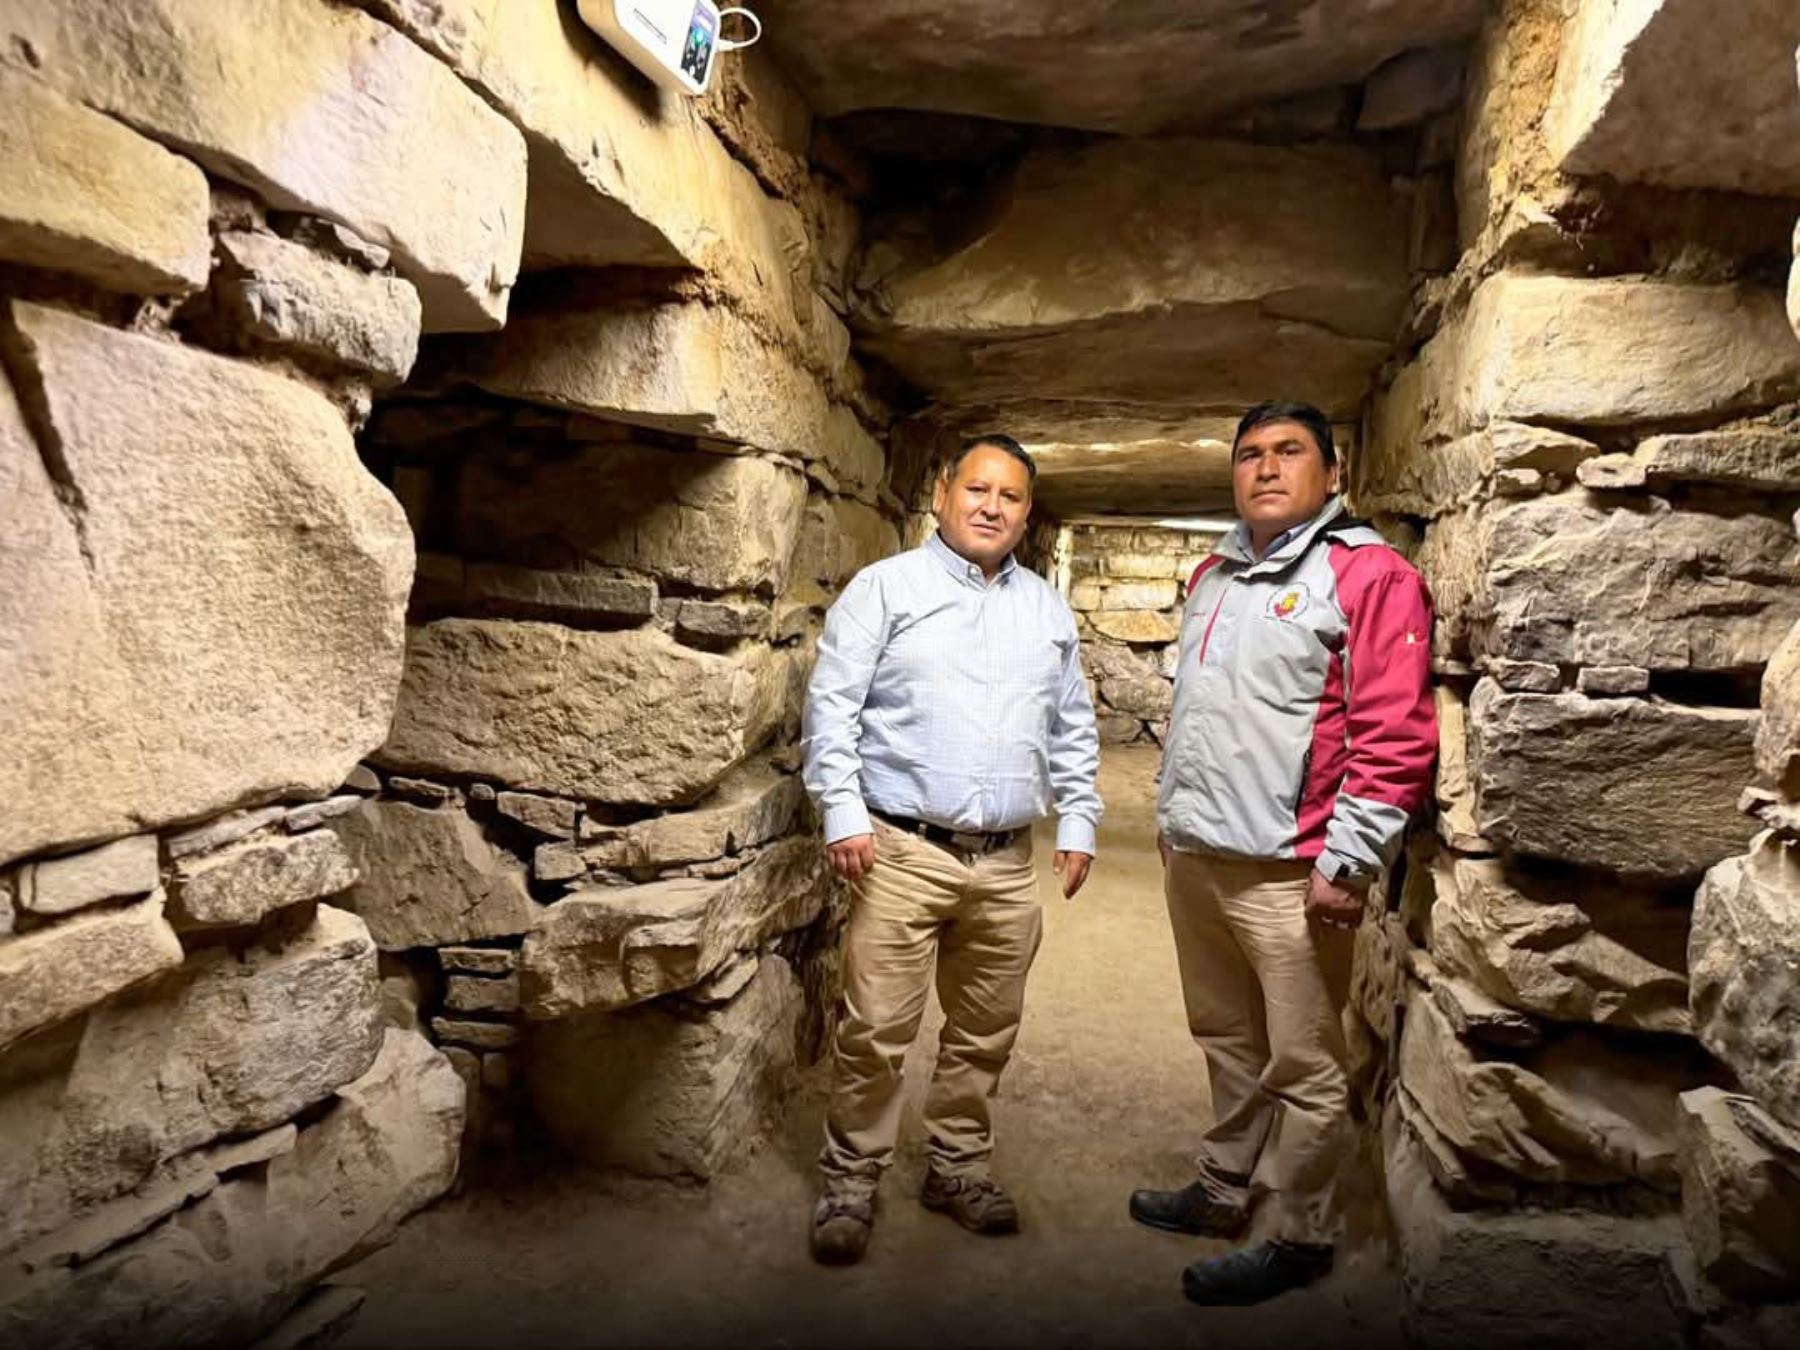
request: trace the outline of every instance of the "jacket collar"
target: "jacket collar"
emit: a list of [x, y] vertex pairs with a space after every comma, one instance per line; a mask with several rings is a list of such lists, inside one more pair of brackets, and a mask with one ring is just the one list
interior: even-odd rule
[[1315, 517], [1290, 529], [1277, 538], [1268, 553], [1259, 562], [1251, 551], [1249, 525], [1240, 521], [1235, 528], [1220, 541], [1214, 551], [1229, 560], [1253, 567], [1277, 570], [1307, 552], [1318, 534], [1329, 524], [1346, 513], [1341, 494], [1333, 494]]

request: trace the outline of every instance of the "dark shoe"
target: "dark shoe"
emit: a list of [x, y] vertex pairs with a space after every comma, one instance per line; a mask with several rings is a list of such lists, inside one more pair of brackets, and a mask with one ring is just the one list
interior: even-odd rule
[[1019, 1232], [1020, 1222], [1015, 1203], [1000, 1186], [989, 1177], [945, 1177], [931, 1170], [927, 1176], [920, 1200], [926, 1208], [947, 1213], [968, 1230], [983, 1235], [1004, 1235]]
[[1260, 1243], [1190, 1265], [1182, 1274], [1183, 1291], [1189, 1300], [1203, 1306], [1250, 1306], [1309, 1285], [1332, 1270], [1333, 1251], [1332, 1246], [1290, 1243], [1276, 1240]]
[[818, 1201], [813, 1214], [811, 1241], [812, 1254], [817, 1261], [830, 1265], [851, 1265], [862, 1259], [870, 1238], [874, 1215], [874, 1194], [856, 1191], [827, 1189]]
[[1208, 1191], [1205, 1181], [1197, 1181], [1178, 1191], [1137, 1190], [1129, 1199], [1129, 1214], [1137, 1222], [1160, 1230], [1207, 1237], [1232, 1238], [1242, 1231], [1248, 1219], [1248, 1209], [1218, 1200]]

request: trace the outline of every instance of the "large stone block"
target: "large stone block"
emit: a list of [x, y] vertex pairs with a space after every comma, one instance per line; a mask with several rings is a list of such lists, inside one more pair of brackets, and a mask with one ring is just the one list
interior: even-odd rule
[[0, 1312], [0, 1339], [37, 1350], [123, 1345], [248, 1345], [331, 1271], [359, 1260], [389, 1240], [400, 1221], [444, 1193], [455, 1179], [464, 1115], [464, 1086], [443, 1056], [417, 1033], [389, 1030], [367, 1072], [340, 1090], [321, 1119], [301, 1130], [286, 1152], [247, 1164], [142, 1236], [81, 1265], [52, 1267], [13, 1285]]
[[631, 825], [583, 824], [583, 854], [593, 866], [624, 869], [657, 868], [711, 860], [764, 844], [784, 833], [792, 823], [805, 795], [797, 775], [781, 772], [764, 756], [733, 770], [718, 787], [691, 810], [666, 813]]
[[[1471, 34], [1479, 24], [1483, 8], [1472, 0], [1351, 0], [1308, 7], [1255, 0], [1231, 0], [1198, 13], [1181, 0], [1141, 0], [1125, 11], [1102, 0], [1064, 0], [1052, 10], [1028, 0], [1006, 0], [974, 10], [956, 0], [902, 0], [831, 15], [799, 0], [776, 0], [763, 6], [773, 39], [815, 108], [828, 116], [860, 109], [915, 109], [1135, 134], [1214, 122], [1223, 114], [1328, 86], [1358, 82], [1388, 58], [1410, 47], [1435, 45]], [[1066, 53], [1081, 52], [1081, 79], [1072, 79]], [[922, 134], [943, 135], [933, 123]]]
[[309, 924], [266, 935], [248, 948], [210, 947], [194, 953], [178, 971], [108, 1002], [56, 1034], [36, 1040], [0, 1064], [0, 1248], [11, 1248], [144, 1181], [160, 1164], [225, 1135], [252, 1133], [279, 1125], [369, 1069], [381, 1044], [376, 951], [360, 919], [322, 905]]
[[1618, 427], [1723, 417], [1776, 405], [1800, 394], [1800, 343], [1794, 342], [1778, 295], [1755, 288], [1626, 278], [1585, 279], [1503, 272], [1482, 283], [1461, 319], [1438, 333], [1377, 402], [1371, 425], [1371, 455], [1389, 465], [1500, 420], [1570, 426]]
[[233, 323], [238, 334], [308, 360], [367, 373], [380, 385], [396, 384], [407, 377], [416, 358], [422, 311], [417, 291], [404, 279], [368, 273], [324, 256], [299, 243], [270, 235], [232, 230], [219, 236], [218, 250], [225, 263], [215, 287], [223, 317]]
[[16, 302], [12, 372], [42, 421], [29, 428], [9, 388], [0, 387], [0, 499], [9, 503], [9, 528], [0, 539], [0, 736], [8, 751], [0, 760], [0, 859], [216, 814], [234, 805], [289, 794], [321, 795], [336, 787], [385, 733], [401, 666], [404, 609], [412, 572], [412, 540], [397, 502], [363, 469], [342, 419], [322, 397], [288, 380], [189, 348], [104, 328], [62, 312]]
[[518, 266], [525, 215], [526, 154], [520, 133], [447, 69], [404, 36], [350, 7], [309, 0], [249, 0], [226, 8], [206, 0], [14, 0], [0, 31], [66, 93], [186, 153], [219, 177], [251, 187], [272, 205], [329, 217], [393, 251], [394, 265], [418, 287], [428, 330], [498, 328]]
[[737, 875], [718, 881], [682, 878], [626, 888], [597, 888], [576, 892], [548, 909], [536, 930], [527, 937], [520, 961], [523, 1008], [534, 1019], [557, 1019], [581, 1011], [618, 1009], [694, 986], [718, 969], [735, 953], [811, 922], [823, 910], [828, 888], [821, 846], [810, 837], [794, 837], [773, 845]]
[[0, 1049], [95, 1005], [122, 990], [181, 965], [183, 952], [175, 933], [164, 917], [163, 896], [160, 892], [127, 907], [82, 914], [22, 936], [0, 938]]
[[210, 266], [209, 201], [205, 177], [198, 168], [102, 114], [68, 100], [33, 77], [0, 69], [0, 96], [9, 112], [0, 130], [0, 259], [71, 274], [109, 289], [146, 294], [184, 294], [205, 286]]
[[1684, 1320], [1667, 1292], [1665, 1269], [1672, 1253], [1682, 1249], [1682, 1231], [1673, 1216], [1625, 1217], [1578, 1211], [1455, 1212], [1436, 1189], [1398, 1110], [1384, 1113], [1386, 1199], [1393, 1223], [1405, 1301], [1405, 1318], [1412, 1342], [1424, 1346], [1467, 1346], [1487, 1350], [1676, 1350], [1685, 1345]]
[[1734, 1297], [1755, 1301], [1788, 1299], [1800, 1285], [1800, 1228], [1793, 1220], [1800, 1211], [1800, 1140], [1769, 1118], [1752, 1098], [1703, 1087], [1681, 1096], [1679, 1135], [1683, 1222], [1694, 1254], [1707, 1277]]
[[757, 747], [778, 721], [786, 669], [766, 648], [752, 646], [724, 654], [696, 651], [655, 630], [579, 632], [544, 623], [451, 619], [412, 630], [398, 707], [381, 761], [397, 769], [486, 777], [529, 789], [608, 803], [666, 805], [696, 800]]
[[1505, 694], [1492, 680], [1483, 680], [1470, 705], [1471, 757], [1477, 793], [1477, 820], [1481, 836], [1521, 852], [1649, 879], [1675, 880], [1696, 875], [1743, 847], [1752, 830], [1735, 806], [1739, 788], [1749, 778], [1757, 715], [1749, 710], [1693, 707], [1638, 699], [1591, 699], [1579, 694]]
[[367, 800], [354, 811], [331, 822], [358, 872], [358, 882], [341, 897], [340, 904], [361, 916], [381, 950], [393, 951], [522, 934], [532, 928], [540, 909], [527, 892], [524, 866], [492, 845], [469, 816], [454, 806], [428, 808], [392, 800]]
[[1757, 514], [1713, 515], [1671, 510], [1660, 504], [1607, 506], [1609, 499], [1577, 493], [1510, 503], [1488, 503], [1441, 519], [1430, 526], [1418, 559], [1441, 612], [1435, 638], [1442, 653], [1566, 665], [1631, 665], [1653, 670], [1744, 670], [1762, 666], [1800, 616], [1800, 547], [1787, 520]]
[[458, 527], [464, 553], [556, 567], [590, 563], [636, 568], [704, 589], [779, 591], [785, 582], [805, 500], [806, 482], [800, 473], [760, 458], [677, 451], [622, 443], [580, 445], [563, 454], [520, 456], [494, 451], [467, 456], [461, 476]]
[[1618, 489], [1633, 488], [1662, 489], [1696, 483], [1740, 489], [1749, 492], [1800, 493], [1800, 434], [1770, 427], [1749, 426], [1708, 432], [1654, 436], [1644, 439], [1631, 454], [1607, 455], [1584, 466], [1580, 475], [1584, 484]]
[[824, 608], [861, 568], [900, 551], [901, 541], [897, 528], [886, 516], [862, 502], [815, 492], [808, 498], [793, 559], [789, 600]]
[[784, 959], [763, 958], [749, 984], [722, 1008], [704, 1010], [671, 1001], [615, 1013], [589, 1013], [538, 1027], [528, 1050], [527, 1077], [536, 1114], [551, 1136], [587, 1163], [646, 1175], [708, 1178], [755, 1140], [761, 1118], [773, 1109], [792, 1070], [804, 1001], [797, 980]]
[[1741, 0], [1723, 7], [1701, 0], [1614, 0], [1580, 6], [1567, 34], [1544, 126], [1549, 149], [1564, 172], [1679, 188], [1702, 188], [1776, 196], [1800, 196], [1800, 103], [1795, 102], [1793, 52], [1800, 43], [1800, 12], [1785, 0]]
[[1441, 875], [1431, 916], [1431, 952], [1443, 968], [1461, 973], [1504, 1005], [1546, 1018], [1684, 1035], [1693, 1029], [1687, 1006], [1686, 945], [1689, 922], [1688, 910], [1649, 893], [1613, 886], [1556, 884], [1510, 868], [1498, 860], [1459, 858]]
[[19, 906], [38, 915], [53, 915], [67, 913], [102, 901], [146, 895], [159, 885], [159, 854], [156, 838], [147, 834], [119, 840], [97, 849], [28, 865], [18, 873]]
[[565, 308], [519, 308], [502, 336], [472, 343], [464, 355], [470, 380], [492, 392], [640, 426], [719, 439], [763, 450], [786, 453], [826, 467], [846, 490], [871, 500], [884, 471], [884, 451], [848, 408], [791, 356], [761, 339], [741, 317], [694, 299], [653, 305], [595, 301]]
[[1134, 402], [1188, 408], [1245, 406], [1278, 385], [1337, 414], [1357, 409], [1371, 374], [1393, 341], [1407, 289], [1403, 236], [1396, 224], [1397, 203], [1374, 159], [1351, 150], [1283, 148], [1198, 141], [1105, 141], [1079, 150], [1033, 152], [1006, 186], [983, 230], [957, 252], [901, 269], [880, 280], [857, 317], [865, 345], [943, 401], [978, 405], [1019, 398]]
[[1551, 1038], [1544, 1048], [1521, 1056], [1495, 1057], [1462, 1042], [1435, 999], [1412, 999], [1407, 1006], [1399, 1056], [1400, 1082], [1440, 1137], [1462, 1155], [1539, 1184], [1609, 1185], [1637, 1181], [1670, 1192], [1676, 1191], [1676, 1096], [1704, 1081], [1700, 1055], [1635, 1051], [1592, 1032], [1569, 1032]]
[[1746, 856], [1726, 859], [1708, 872], [1696, 898], [1689, 950], [1691, 1007], [1701, 1043], [1731, 1067], [1745, 1087], [1789, 1127], [1800, 1128], [1800, 846], [1774, 835], [1763, 835]]

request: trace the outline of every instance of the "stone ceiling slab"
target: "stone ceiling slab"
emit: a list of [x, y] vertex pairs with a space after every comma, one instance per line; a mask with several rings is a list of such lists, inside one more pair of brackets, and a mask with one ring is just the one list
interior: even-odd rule
[[1567, 38], [1546, 123], [1550, 148], [1566, 172], [1679, 188], [1705, 188], [1800, 197], [1800, 97], [1796, 93], [1794, 51], [1800, 44], [1800, 5], [1780, 0], [1585, 0]]
[[1159, 439], [1110, 444], [1028, 444], [1040, 467], [1034, 498], [1040, 507], [1064, 519], [1082, 516], [1117, 515], [1162, 517], [1214, 513], [1231, 510], [1229, 422], [1222, 422], [1219, 437], [1188, 440]]
[[819, 113], [833, 115], [869, 108], [917, 109], [1137, 134], [1176, 127], [1194, 127], [1235, 108], [1359, 79], [1402, 50], [1466, 37], [1479, 27], [1485, 0], [1152, 0], [1128, 5], [1112, 0], [1068, 0], [1049, 6], [1038, 0], [874, 0], [858, 5], [822, 5], [804, 0], [765, 0], [757, 7], [779, 52]]
[[1408, 283], [1399, 203], [1372, 156], [1345, 148], [1291, 149], [1210, 140], [1108, 141], [1074, 150], [1044, 149], [1028, 157], [988, 207], [985, 230], [943, 257], [910, 256], [900, 243], [871, 255], [887, 274], [864, 276], [870, 288], [856, 319], [863, 347], [946, 404], [1004, 407], [1013, 400], [1058, 401], [1110, 411], [1125, 403], [1168, 416], [1234, 415], [1253, 402], [1276, 396], [1304, 398], [1336, 414], [1353, 413], [1396, 330]]

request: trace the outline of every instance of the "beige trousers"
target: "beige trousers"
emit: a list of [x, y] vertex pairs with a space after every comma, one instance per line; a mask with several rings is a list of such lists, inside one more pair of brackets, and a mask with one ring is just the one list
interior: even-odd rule
[[1337, 1229], [1336, 1181], [1349, 1136], [1346, 1052], [1341, 1017], [1348, 990], [1355, 934], [1309, 921], [1304, 908], [1311, 862], [1243, 859], [1173, 852], [1164, 877], [1190, 1030], [1206, 1057], [1216, 1121], [1205, 1134], [1198, 1164], [1211, 1192], [1224, 1202], [1248, 1207], [1252, 1177], [1266, 1176], [1278, 1207], [1275, 1237], [1297, 1242], [1330, 1243]]
[[993, 1147], [990, 1101], [1018, 1035], [1027, 976], [1040, 942], [1042, 924], [1029, 830], [1007, 847], [987, 855], [962, 855], [877, 821], [875, 867], [858, 885], [844, 939], [844, 1003], [834, 1045], [834, 1079], [820, 1164], [828, 1182], [874, 1185], [891, 1161], [900, 1123], [902, 1062], [920, 1027], [933, 974], [945, 1019], [924, 1112], [930, 1166], [944, 1175], [984, 1175]]

